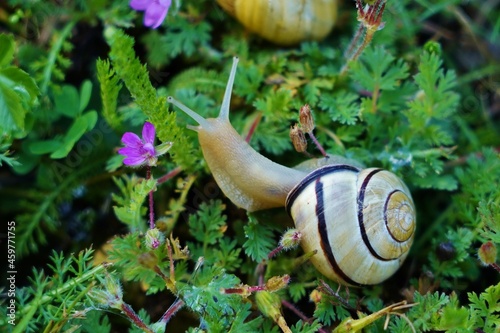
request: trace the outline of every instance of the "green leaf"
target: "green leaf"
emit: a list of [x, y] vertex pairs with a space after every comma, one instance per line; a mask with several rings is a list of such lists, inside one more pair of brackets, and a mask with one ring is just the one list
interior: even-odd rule
[[1, 118], [0, 127], [2, 133], [7, 133], [19, 131], [23, 131], [25, 127], [25, 117], [30, 111], [35, 102], [39, 91], [34, 81], [26, 72], [14, 67], [0, 68], [0, 120]]
[[206, 247], [207, 245], [214, 244], [223, 236], [226, 216], [221, 214], [225, 208], [225, 207], [220, 200], [216, 200], [209, 203], [202, 203], [196, 215], [190, 215], [188, 224], [189, 224], [191, 234]]
[[409, 66], [400, 59], [394, 63], [395, 58], [382, 47], [371, 47], [366, 49], [363, 55], [359, 61], [351, 63], [350, 67], [353, 79], [357, 81], [368, 91], [387, 90], [393, 90], [400, 85], [400, 81], [408, 77]]
[[123, 117], [117, 111], [117, 105], [118, 95], [122, 87], [119, 78], [111, 67], [109, 61], [105, 60], [104, 61], [99, 59], [97, 62], [97, 75], [100, 85], [102, 105], [102, 115], [109, 125], [115, 130], [120, 129]]
[[249, 222], [244, 228], [245, 234], [247, 239], [243, 245], [246, 254], [251, 257], [254, 261], [259, 262], [266, 258], [269, 253], [273, 248], [276, 245], [273, 239], [273, 232], [267, 225], [260, 224], [251, 218]]
[[80, 88], [80, 100], [79, 109], [78, 107], [79, 112], [83, 112], [87, 106], [90, 100], [92, 89], [92, 82], [89, 80], [85, 80], [82, 84]]
[[80, 100], [77, 89], [71, 85], [64, 85], [58, 93], [54, 94], [54, 100], [56, 111], [61, 114], [71, 118], [76, 118], [80, 113], [79, 107], [80, 103]]
[[62, 144], [60, 148], [52, 153], [50, 157], [54, 159], [63, 158], [67, 156], [73, 147], [80, 138], [88, 131], [92, 129], [95, 125], [97, 121], [97, 111], [89, 111], [81, 116], [75, 119], [75, 120], [63, 139], [62, 140]]
[[41, 155], [53, 152], [59, 149], [63, 143], [61, 140], [57, 139], [51, 139], [53, 140], [48, 140], [34, 141], [29, 143], [28, 149], [32, 154]]
[[358, 101], [357, 103], [358, 97], [356, 94], [343, 90], [342, 90], [332, 94], [323, 94], [320, 98], [319, 107], [328, 112], [332, 120], [340, 122], [342, 124], [352, 125], [356, 123], [358, 118], [360, 114], [360, 107]]
[[15, 45], [15, 43], [13, 35], [9, 34], [0, 34], [0, 68], [4, 67], [10, 64], [12, 61], [14, 57]]

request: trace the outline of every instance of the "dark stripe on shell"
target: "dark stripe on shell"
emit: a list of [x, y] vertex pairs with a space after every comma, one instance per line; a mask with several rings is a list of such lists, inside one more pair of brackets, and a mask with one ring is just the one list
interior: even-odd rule
[[393, 239], [394, 240], [399, 243], [403, 243], [403, 242], [407, 241], [407, 239], [402, 241], [395, 238], [391, 231], [391, 229], [388, 224], [387, 213], [387, 211], [388, 205], [392, 195], [395, 193], [400, 192], [400, 190], [393, 190], [388, 196], [386, 201], [384, 205], [384, 221], [387, 229], [390, 235]]
[[340, 165], [328, 165], [317, 169], [310, 173], [295, 186], [290, 192], [287, 196], [285, 205], [288, 215], [291, 216], [291, 207], [294, 202], [301, 192], [301, 190], [313, 181], [321, 178], [321, 176], [331, 172], [345, 171], [346, 170], [355, 172], [359, 172], [361, 170], [351, 165], [338, 164]]
[[325, 216], [323, 184], [320, 177], [317, 177], [315, 185], [315, 192], [317, 201], [316, 210], [316, 214], [318, 222], [318, 230], [320, 237], [320, 244], [334, 272], [347, 283], [353, 285], [358, 286], [362, 285], [352, 280], [342, 269], [341, 269], [336, 261], [330, 244]]
[[371, 179], [374, 175], [383, 169], [375, 169], [368, 174], [364, 180], [360, 188], [357, 201], [358, 205], [357, 212], [358, 210], [358, 221], [361, 234], [363, 241], [370, 252], [374, 257], [382, 261], [389, 261], [393, 259], [384, 258], [379, 255], [372, 246], [366, 232], [365, 226], [363, 218], [364, 217], [363, 212], [365, 193], [367, 187]]

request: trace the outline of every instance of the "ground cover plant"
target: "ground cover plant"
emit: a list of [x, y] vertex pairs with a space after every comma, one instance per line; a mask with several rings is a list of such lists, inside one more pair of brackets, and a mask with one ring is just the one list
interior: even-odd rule
[[[262, 39], [214, 0], [50, 1], [5, 0], [0, 6], [0, 205], [2, 220], [2, 269], [0, 331], [5, 332], [500, 332], [500, 269], [496, 253], [500, 242], [500, 8], [497, 1], [417, 0], [341, 1], [333, 30], [320, 40], [285, 45], [278, 39]], [[299, 247], [301, 237], [283, 207], [252, 212], [236, 207], [220, 190], [203, 156], [192, 119], [168, 102], [170, 95], [207, 119], [218, 114], [234, 56], [239, 59], [230, 108], [231, 125], [262, 155], [289, 167], [323, 154], [342, 156], [362, 166], [385, 168], [405, 180], [415, 203], [417, 220], [414, 244], [400, 269], [386, 281], [372, 286], [348, 287], [321, 275], [309, 261], [314, 254]], [[314, 117], [314, 131], [299, 118], [299, 110], [308, 104]], [[308, 148], [290, 138], [290, 127], [307, 132]]]

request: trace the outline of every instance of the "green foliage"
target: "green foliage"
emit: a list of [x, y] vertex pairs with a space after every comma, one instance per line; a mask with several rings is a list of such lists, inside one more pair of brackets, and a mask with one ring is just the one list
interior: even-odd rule
[[[67, 258], [61, 253], [52, 252], [50, 269], [47, 273], [42, 270], [33, 269], [30, 286], [18, 289], [16, 293], [16, 303], [19, 316], [13, 332], [38, 332], [44, 329], [55, 329], [68, 323], [78, 321], [73, 312], [82, 311], [91, 304], [87, 296], [96, 279], [103, 275], [104, 270], [103, 266], [92, 267], [92, 258], [93, 250], [89, 249]], [[0, 326], [7, 327], [6, 321], [8, 317], [4, 315], [0, 321]]]
[[38, 96], [39, 90], [34, 80], [24, 71], [11, 64], [13, 60], [15, 49], [15, 42], [12, 35], [0, 34], [0, 64], [0, 116], [1, 120], [0, 131], [4, 137], [12, 135], [18, 136], [20, 132], [25, 132], [26, 117], [30, 114]]
[[[26, 286], [16, 286], [16, 326], [6, 326], [7, 310], [1, 307], [0, 330], [19, 332], [101, 332], [123, 331], [138, 332], [280, 332], [276, 315], [282, 315], [292, 332], [316, 332], [347, 328], [347, 320], [358, 322], [405, 298], [411, 307], [390, 311], [389, 332], [450, 332], [499, 331], [500, 291], [495, 265], [483, 267], [477, 258], [478, 249], [483, 243], [500, 245], [500, 130], [496, 100], [499, 67], [492, 47], [498, 39], [500, 9], [477, 2], [451, 0], [387, 2], [382, 19], [384, 25], [357, 60], [347, 62], [342, 55], [359, 22], [354, 3], [343, 3], [335, 31], [322, 41], [305, 42], [289, 47], [277, 46], [251, 33], [212, 0], [174, 0], [165, 21], [157, 30], [143, 27], [144, 11], [133, 11], [127, 1], [34, 1], [8, 0], [0, 11], [0, 23], [7, 34], [0, 34], [0, 162], [2, 173], [0, 209], [8, 221], [15, 221], [16, 268], [26, 277], [26, 267], [36, 266]], [[165, 102], [171, 95], [207, 119], [219, 111], [233, 55], [240, 58], [232, 95], [229, 120], [242, 137], [254, 129], [250, 144], [271, 160], [290, 166], [309, 158], [292, 151], [288, 130], [298, 119], [298, 108], [309, 103], [315, 117], [315, 135], [329, 154], [338, 154], [367, 166], [383, 167], [402, 177], [410, 189], [417, 209], [417, 232], [413, 248], [399, 272], [384, 284], [359, 288], [329, 287], [300, 248], [268, 256], [279, 245], [279, 235], [294, 225], [282, 208], [248, 215], [230, 203], [214, 183], [194, 131], [184, 129], [195, 122]], [[145, 120], [153, 122], [160, 142], [173, 141], [173, 147], [152, 170], [126, 168], [117, 152], [123, 132], [139, 133]], [[266, 290], [287, 273], [292, 281], [276, 294]], [[362, 329], [367, 332], [384, 332], [382, 317]], [[108, 262], [92, 269], [90, 243], [100, 248], [95, 260]], [[49, 250], [56, 248], [48, 267], [40, 268]], [[267, 307], [257, 306], [263, 294], [274, 302]], [[317, 158], [319, 151], [311, 144], [307, 152]], [[150, 215], [157, 228], [147, 230]], [[296, 310], [309, 318], [297, 321]], [[445, 34], [429, 35], [429, 28]], [[150, 193], [155, 201], [150, 213]]]
[[227, 229], [226, 220], [226, 216], [221, 214], [225, 207], [219, 199], [208, 203], [202, 203], [196, 215], [191, 215], [188, 222], [190, 230], [190, 234], [195, 238], [196, 242], [189, 242], [188, 245], [193, 258], [198, 258], [203, 257], [206, 265], [214, 265], [230, 272], [236, 270], [241, 264], [241, 260], [239, 256], [241, 249], [237, 247], [237, 242], [224, 235]]
[[121, 191], [122, 196], [119, 196], [113, 193], [113, 199], [117, 202], [118, 206], [113, 207], [115, 214], [120, 221], [128, 225], [131, 231], [145, 231], [146, 225], [144, 218], [147, 209], [143, 205], [148, 195], [156, 186], [156, 179], [151, 179], [144, 181], [136, 177], [125, 177], [121, 179], [115, 179], [115, 183]]
[[274, 240], [273, 233], [270, 227], [259, 223], [255, 220], [249, 214], [249, 220], [248, 224], [244, 227], [245, 235], [247, 239], [243, 245], [244, 250], [246, 255], [256, 262], [259, 262], [266, 258], [270, 251], [276, 246], [276, 242]]
[[[468, 293], [469, 305], [464, 307], [460, 305], [456, 294], [446, 295], [437, 293], [422, 295], [417, 292], [415, 294], [415, 305], [410, 309], [406, 315], [416, 330], [424, 332], [433, 330], [451, 332], [468, 332], [480, 329], [486, 332], [493, 332], [499, 328], [500, 318], [498, 314], [500, 295], [500, 284], [488, 287], [485, 291], [478, 295], [474, 292]], [[406, 332], [410, 329], [406, 321], [399, 317], [390, 322], [390, 328], [392, 332]]]
[[48, 53], [39, 58], [32, 66], [34, 71], [38, 73], [35, 79], [39, 83], [41, 94], [47, 94], [50, 85], [53, 89], [58, 87], [54, 82], [61, 81], [65, 78], [65, 72], [71, 64], [71, 61], [63, 54], [72, 51], [72, 44], [67, 41], [75, 24], [75, 21], [70, 21], [60, 33], [55, 34], [51, 42], [51, 47]]
[[110, 28], [106, 33], [111, 49], [110, 55], [111, 63], [116, 74], [129, 90], [137, 105], [148, 118], [151, 123], [155, 126], [157, 135], [161, 142], [175, 142], [175, 144], [169, 152], [175, 163], [186, 168], [191, 168], [195, 165], [190, 157], [192, 149], [192, 145], [184, 136], [180, 127], [175, 124], [175, 113], [168, 112], [168, 107], [165, 97], [157, 97], [157, 94], [150, 81], [146, 69], [139, 61], [136, 57], [133, 48], [133, 39], [126, 35], [121, 31]]
[[110, 66], [109, 61], [99, 59], [96, 66], [98, 78], [101, 85], [101, 97], [103, 105], [102, 112], [102, 116], [113, 129], [119, 130], [122, 124], [123, 116], [117, 113], [117, 105], [118, 95], [122, 86], [116, 74]]

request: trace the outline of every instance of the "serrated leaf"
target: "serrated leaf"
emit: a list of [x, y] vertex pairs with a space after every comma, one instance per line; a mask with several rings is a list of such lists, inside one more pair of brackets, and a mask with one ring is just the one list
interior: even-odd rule
[[319, 106], [323, 109], [328, 112], [331, 117], [333, 121], [337, 121], [343, 124], [352, 125], [356, 123], [357, 119], [360, 114], [360, 105], [356, 102], [359, 97], [355, 94], [343, 90], [332, 94], [324, 94], [320, 97], [320, 101]]
[[243, 245], [246, 254], [251, 257], [254, 261], [259, 262], [266, 258], [269, 253], [272, 249], [275, 244], [273, 240], [273, 234], [270, 228], [266, 226], [250, 220], [250, 221], [244, 228], [245, 234], [247, 239]]
[[9, 34], [0, 34], [0, 68], [8, 65], [12, 62], [14, 55], [15, 47], [15, 43], [13, 35]]
[[366, 49], [360, 61], [351, 63], [350, 67], [353, 78], [359, 82], [363, 87], [369, 91], [382, 90], [393, 90], [398, 86], [400, 81], [408, 77], [408, 65], [400, 59], [394, 63], [395, 58], [382, 47], [371, 47]]
[[431, 188], [439, 190], [453, 191], [458, 188], [458, 183], [455, 177], [451, 175], [441, 175], [431, 174], [421, 178], [414, 178], [414, 185], [418, 186], [422, 188]]

